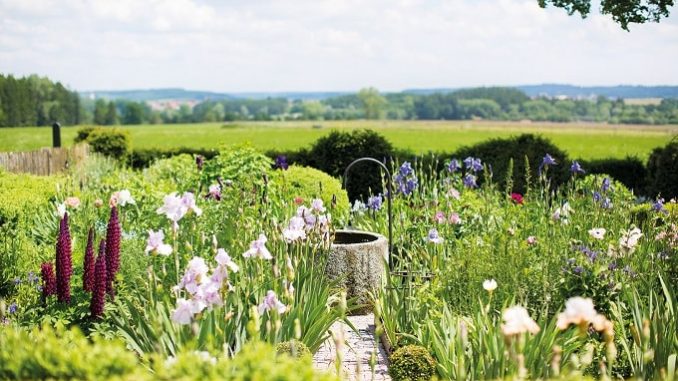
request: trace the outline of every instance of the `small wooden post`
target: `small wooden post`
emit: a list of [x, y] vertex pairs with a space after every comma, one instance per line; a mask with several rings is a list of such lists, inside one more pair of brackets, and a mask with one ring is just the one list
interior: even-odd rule
[[61, 130], [60, 132], [61, 127], [59, 123], [55, 122], [52, 126], [52, 135], [53, 147], [57, 148], [62, 146], [61, 145]]

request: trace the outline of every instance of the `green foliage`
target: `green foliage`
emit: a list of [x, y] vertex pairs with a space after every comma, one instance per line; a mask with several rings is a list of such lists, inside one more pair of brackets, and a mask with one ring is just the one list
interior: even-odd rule
[[93, 151], [111, 157], [121, 159], [125, 158], [130, 148], [129, 134], [126, 132], [118, 129], [104, 128], [85, 127], [79, 130], [75, 138], [76, 143], [85, 141], [91, 146]]
[[285, 354], [294, 358], [311, 358], [312, 355], [309, 349], [303, 342], [295, 340], [291, 340], [276, 344], [276, 353], [279, 355]]
[[[629, 24], [635, 23], [658, 22], [662, 19], [669, 16], [669, 8], [674, 5], [674, 0], [602, 0], [600, 6], [601, 14], [611, 15], [614, 21], [619, 24], [625, 30], [629, 31]], [[591, 0], [538, 0], [539, 5], [544, 8], [548, 5], [564, 8], [570, 15], [578, 12], [584, 19], [590, 12], [591, 4]]]
[[[391, 156], [392, 146], [384, 137], [371, 130], [354, 130], [350, 132], [333, 131], [328, 135], [317, 140], [310, 150], [308, 165], [327, 173], [335, 177], [341, 177], [350, 163], [359, 158], [366, 157], [374, 158], [380, 161], [385, 160]], [[350, 199], [355, 199], [368, 195], [370, 189], [376, 193], [381, 193], [381, 169], [372, 163], [360, 163], [352, 168], [347, 191]]]
[[[566, 153], [552, 143], [548, 139], [530, 134], [524, 134], [508, 139], [494, 139], [457, 150], [454, 154], [458, 159], [462, 160], [469, 156], [480, 158], [486, 164], [490, 166], [494, 181], [502, 188], [506, 187], [507, 181], [507, 174], [511, 168], [512, 174], [510, 181], [513, 185], [512, 190], [521, 194], [526, 192], [527, 188], [525, 177], [527, 172], [526, 165], [526, 159], [529, 163], [530, 175], [533, 180], [538, 177], [538, 168], [545, 154], [549, 154], [556, 160], [557, 165], [548, 167], [548, 176], [553, 185], [559, 185], [566, 181], [569, 173], [569, 164]], [[512, 162], [512, 168], [509, 167]]]
[[606, 174], [617, 180], [623, 184], [628, 188], [633, 190], [637, 194], [641, 194], [646, 190], [647, 171], [643, 162], [636, 157], [627, 157], [623, 159], [605, 159], [585, 161], [580, 161], [583, 168], [590, 174]]
[[218, 150], [212, 149], [207, 149], [184, 147], [179, 147], [174, 149], [145, 148], [143, 149], [134, 149], [129, 153], [127, 162], [132, 168], [137, 169], [147, 168], [157, 160], [164, 159], [179, 155], [186, 154], [194, 156], [198, 155], [202, 156], [206, 159], [212, 159], [219, 153]]
[[270, 178], [273, 191], [279, 193], [281, 198], [286, 200], [291, 204], [296, 197], [300, 197], [305, 203], [309, 203], [313, 198], [320, 198], [328, 209], [336, 221], [344, 221], [348, 215], [349, 203], [347, 194], [338, 180], [321, 171], [311, 168], [293, 165], [284, 171], [278, 170], [272, 171]]
[[208, 185], [216, 183], [218, 179], [229, 180], [238, 185], [254, 184], [263, 185], [265, 175], [272, 164], [272, 160], [249, 145], [240, 145], [220, 151], [219, 155], [205, 163], [202, 175], [202, 182]]
[[77, 329], [67, 330], [62, 328], [52, 329], [48, 324], [39, 329], [36, 327], [28, 331], [10, 326], [0, 328], [0, 378], [8, 380], [49, 379], [64, 379], [83, 380], [106, 379], [127, 379], [139, 366], [133, 353], [127, 350], [122, 342], [95, 337], [88, 339]]
[[678, 141], [673, 141], [663, 147], [654, 149], [651, 154], [647, 165], [648, 179], [647, 181], [648, 189], [646, 193], [652, 196], [659, 195], [667, 199], [678, 197], [678, 161]]
[[394, 381], [423, 381], [430, 380], [435, 373], [436, 363], [426, 348], [414, 345], [406, 345], [396, 350], [390, 357], [389, 373]]

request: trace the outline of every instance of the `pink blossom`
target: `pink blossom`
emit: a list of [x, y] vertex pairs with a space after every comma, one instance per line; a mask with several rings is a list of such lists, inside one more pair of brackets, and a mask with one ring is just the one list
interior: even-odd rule
[[155, 232], [153, 230], [149, 230], [149, 237], [147, 241], [147, 246], [144, 253], [148, 254], [150, 252], [156, 253], [160, 255], [167, 256], [172, 253], [172, 246], [168, 244], [163, 243], [164, 238], [164, 234], [162, 230]]
[[269, 290], [266, 295], [263, 302], [258, 306], [258, 311], [261, 316], [264, 312], [272, 310], [276, 310], [280, 314], [284, 313], [287, 308], [284, 304], [279, 301], [274, 291]]
[[181, 202], [184, 208], [186, 208], [187, 213], [189, 211], [195, 212], [196, 216], [200, 216], [202, 213], [202, 209], [197, 206], [196, 203], [194, 194], [190, 192], [186, 192], [182, 195]]
[[253, 257], [257, 257], [262, 259], [269, 260], [273, 258], [271, 254], [267, 248], [266, 248], [265, 244], [267, 240], [266, 236], [262, 232], [259, 236], [257, 240], [251, 242], [250, 249], [246, 251], [243, 255], [246, 258]]
[[451, 213], [449, 217], [450, 223], [451, 223], [456, 225], [461, 224], [461, 219], [458, 213]]
[[446, 218], [444, 213], [441, 211], [436, 212], [436, 213], [434, 217], [434, 221], [439, 224], [446, 222]]
[[320, 199], [313, 199], [311, 203], [311, 208], [316, 211], [320, 213], [324, 213], [325, 212], [325, 208], [323, 205], [323, 201]]
[[528, 245], [533, 245], [537, 243], [537, 238], [534, 236], [529, 236], [526, 241]]
[[303, 240], [306, 238], [305, 225], [305, 220], [301, 217], [293, 216], [290, 220], [287, 228], [283, 230], [283, 237], [285, 241], [289, 243], [294, 242], [299, 240]]
[[64, 203], [68, 207], [76, 209], [80, 206], [80, 199], [76, 197], [67, 197]]
[[201, 307], [192, 301], [181, 298], [177, 299], [177, 300], [177, 307], [172, 313], [172, 320], [177, 323], [183, 325], [190, 324], [194, 315], [202, 311]]

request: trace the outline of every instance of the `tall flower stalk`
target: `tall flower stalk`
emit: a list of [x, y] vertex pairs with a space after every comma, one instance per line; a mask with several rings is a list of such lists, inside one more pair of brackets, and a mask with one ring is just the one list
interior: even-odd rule
[[95, 263], [94, 282], [94, 286], [91, 299], [90, 310], [92, 318], [99, 318], [103, 316], [107, 286], [106, 251], [106, 240], [101, 240], [99, 247], [99, 252]]
[[56, 284], [57, 298], [59, 302], [70, 303], [71, 296], [70, 291], [70, 281], [72, 273], [72, 263], [71, 240], [69, 226], [68, 214], [66, 212], [60, 222], [59, 234], [57, 239], [56, 250]]
[[106, 290], [109, 295], [114, 296], [113, 282], [120, 266], [120, 250], [121, 230], [117, 208], [115, 205], [111, 207], [111, 212], [107, 229], [105, 251], [107, 277]]
[[83, 283], [83, 289], [87, 292], [92, 292], [94, 287], [95, 258], [94, 255], [94, 232], [93, 227], [89, 229], [87, 244], [85, 252], [84, 260]]

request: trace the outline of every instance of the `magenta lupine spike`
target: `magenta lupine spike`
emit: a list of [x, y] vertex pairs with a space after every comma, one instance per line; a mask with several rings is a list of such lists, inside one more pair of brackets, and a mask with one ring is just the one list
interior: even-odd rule
[[92, 293], [90, 308], [92, 318], [99, 318], [103, 316], [107, 286], [106, 255], [106, 240], [101, 240], [99, 247], [99, 252], [96, 259], [94, 277], [94, 287]]
[[71, 241], [68, 218], [68, 214], [66, 213], [60, 222], [59, 234], [57, 239], [56, 252], [56, 282], [57, 298], [59, 302], [70, 303], [71, 294], [70, 293], [70, 283], [72, 272], [72, 262]]
[[56, 281], [53, 264], [50, 262], [46, 262], [41, 265], [42, 290], [42, 294], [44, 299], [52, 295], [56, 294]]
[[107, 280], [107, 293], [112, 296], [114, 295], [113, 282], [120, 266], [120, 251], [121, 229], [119, 221], [117, 207], [113, 206], [111, 209], [110, 217], [107, 229], [106, 240], [106, 251], [105, 256], [106, 260]]
[[92, 292], [94, 284], [95, 259], [94, 254], [94, 229], [90, 228], [88, 235], [87, 245], [85, 250], [83, 276], [83, 289], [87, 292]]

